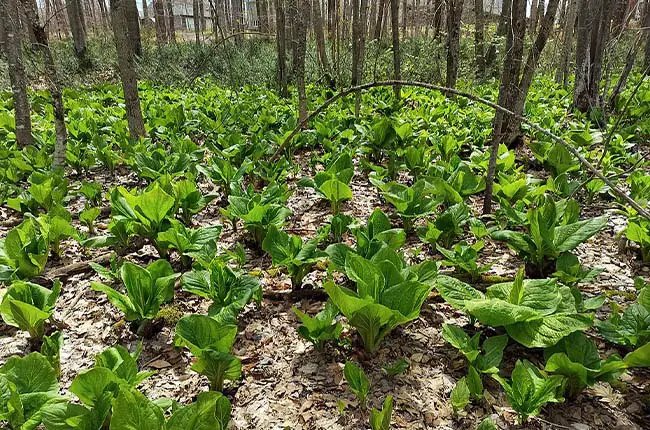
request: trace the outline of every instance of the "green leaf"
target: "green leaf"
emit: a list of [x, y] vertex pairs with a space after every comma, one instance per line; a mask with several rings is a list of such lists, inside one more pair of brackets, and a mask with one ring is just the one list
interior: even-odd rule
[[458, 380], [451, 393], [451, 399], [452, 406], [455, 412], [463, 409], [469, 404], [470, 400], [470, 391], [466, 381], [466, 377], [464, 377]]
[[584, 331], [590, 328], [593, 324], [593, 314], [559, 314], [544, 317], [544, 318], [532, 321], [522, 322], [506, 326], [506, 330], [513, 339], [525, 346], [530, 348], [539, 347], [548, 347], [556, 344], [559, 340], [572, 333], [578, 331]]
[[140, 430], [144, 429], [151, 430], [165, 430], [164, 416], [160, 408], [154, 404], [140, 392], [134, 389], [121, 389], [113, 404], [113, 413], [111, 419], [110, 426], [111, 430]]
[[370, 383], [362, 369], [357, 366], [354, 362], [346, 361], [344, 368], [344, 376], [349, 386], [350, 391], [352, 391], [359, 400], [363, 408], [365, 408], [366, 402], [370, 389]]
[[435, 286], [444, 300], [451, 304], [454, 307], [462, 309], [465, 305], [466, 302], [475, 299], [481, 299], [485, 296], [480, 292], [469, 285], [455, 278], [443, 275], [441, 275], [436, 278], [436, 282]]
[[624, 363], [629, 367], [650, 367], [650, 343], [646, 343], [646, 344], [635, 350], [627, 354], [624, 358]]
[[397, 359], [394, 363], [384, 366], [383, 369], [389, 377], [395, 376], [404, 373], [408, 369], [410, 365], [408, 361], [404, 359]]
[[389, 395], [385, 398], [381, 411], [374, 408], [371, 410], [370, 419], [370, 425], [372, 430], [390, 430], [390, 424], [391, 420], [393, 405], [393, 397]]
[[185, 346], [195, 355], [200, 355], [203, 350], [210, 349], [223, 352], [229, 352], [234, 343], [237, 332], [237, 326], [229, 324], [221, 324], [212, 318], [202, 315], [194, 314], [183, 317], [179, 320], [176, 326], [176, 331], [174, 341], [176, 346]]
[[[228, 399], [220, 393], [216, 392], [204, 392], [199, 394], [196, 402], [178, 409], [173, 414], [167, 422], [166, 430], [225, 430], [229, 421], [230, 411], [230, 403]], [[227, 403], [227, 418], [221, 416], [217, 417], [217, 411], [223, 403]]]

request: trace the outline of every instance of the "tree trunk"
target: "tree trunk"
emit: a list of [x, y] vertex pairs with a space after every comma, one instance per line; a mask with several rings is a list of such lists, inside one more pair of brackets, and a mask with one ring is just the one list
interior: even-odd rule
[[460, 28], [463, 5], [463, 0], [449, 0], [447, 16], [447, 30], [448, 34], [447, 43], [446, 87], [450, 88], [455, 88], [458, 74], [459, 59], [460, 53]]
[[[400, 39], [399, 32], [399, 0], [390, 0], [391, 23], [392, 39], [393, 61], [393, 76], [395, 80], [401, 80], [401, 69], [400, 48], [399, 43]], [[394, 86], [394, 97], [399, 101], [401, 97], [401, 86]]]
[[204, 32], [206, 28], [207, 23], [205, 9], [205, 0], [199, 0], [199, 12], [200, 28], [202, 32]]
[[285, 98], [288, 97], [288, 88], [286, 70], [286, 29], [284, 7], [284, 0], [275, 0], [276, 18], [276, 35], [277, 57], [278, 64], [277, 65], [278, 83], [280, 87], [280, 95]]
[[407, 25], [407, 12], [408, 4], [407, 0], [403, 0], [402, 3], [402, 33], [404, 37], [406, 37]]
[[650, 74], [650, 0], [647, 0], [645, 4], [645, 8], [643, 21], [643, 25], [645, 37], [645, 48], [643, 64], [643, 69], [645, 74], [648, 75]]
[[147, 4], [147, 0], [141, 0], [141, 5], [143, 13], [143, 26], [148, 26], [149, 22], [149, 13]]
[[160, 46], [164, 45], [168, 39], [168, 34], [166, 26], [165, 18], [164, 5], [163, 0], [153, 0], [153, 6], [157, 44]]
[[[305, 84], [305, 67], [307, 23], [306, 19], [308, 15], [308, 0], [289, 0], [289, 7], [291, 19], [293, 26], [293, 33], [294, 37], [292, 41], [293, 45], [292, 54], [293, 52], [293, 65], [296, 84], [298, 89], [299, 103], [299, 124], [307, 119], [307, 104]], [[303, 124], [303, 127], [307, 125]]]
[[579, 6], [577, 30], [576, 65], [574, 96], [574, 107], [582, 112], [598, 110], [601, 106], [599, 87], [602, 76], [602, 63], [605, 45], [608, 38], [609, 30], [608, 12], [609, 0], [580, 0]]
[[134, 54], [138, 57], [142, 55], [142, 49], [139, 22], [139, 17], [136, 0], [121, 0], [124, 7], [124, 11], [127, 27], [127, 32]]
[[12, 90], [14, 105], [15, 127], [16, 142], [20, 148], [22, 148], [33, 143], [29, 100], [27, 94], [27, 80], [22, 59], [22, 45], [19, 30], [18, 32], [19, 22], [17, 6], [14, 0], [0, 0], [0, 15], [4, 18], [0, 20], [0, 32], [2, 36], [0, 39], [4, 41], [4, 51], [6, 55], [8, 64], [8, 69]]
[[325, 26], [320, 6], [320, 0], [313, 0], [312, 2], [313, 26], [318, 54], [319, 62], [321, 66], [322, 72], [325, 76], [330, 88], [335, 89], [335, 86], [327, 54], [325, 40], [324, 30]]
[[374, 32], [373, 39], [376, 40], [380, 40], [382, 36], [383, 21], [387, 4], [389, 0], [379, 0], [379, 3], [377, 12], [376, 23], [374, 28]]
[[145, 136], [145, 128], [141, 108], [137, 84], [137, 78], [135, 68], [135, 55], [131, 44], [132, 40], [128, 37], [126, 17], [126, 3], [130, 0], [110, 0], [111, 19], [118, 60], [119, 72], [123, 89], [125, 102], [127, 120], [130, 134], [132, 138], [136, 139]]
[[571, 56], [573, 49], [577, 10], [578, 4], [578, 0], [567, 0], [567, 4], [566, 17], [564, 29], [561, 55], [560, 62], [556, 75], [556, 82], [562, 84], [565, 89], [568, 86], [569, 72], [569, 67]]
[[193, 0], [192, 3], [193, 21], [195, 37], [195, 42], [198, 46], [200, 43], [201, 27], [200, 23], [199, 4], [199, 0]]
[[[538, 18], [538, 0], [532, 0], [531, 5], [530, 12], [529, 29], [528, 31], [532, 39], [533, 36], [534, 37], [536, 31]], [[542, 5], [544, 1], [545, 0], [541, 0]]]
[[39, 50], [43, 55], [45, 76], [52, 100], [55, 128], [55, 146], [52, 165], [53, 169], [65, 167], [66, 152], [67, 132], [65, 122], [64, 106], [61, 91], [61, 87], [45, 29], [39, 19], [36, 1], [32, 0], [23, 0], [23, 6], [26, 17], [31, 29], [31, 33], [36, 42], [35, 49]]
[[484, 21], [483, 0], [475, 0], [474, 3], [475, 27], [475, 51], [477, 79], [482, 80], [485, 74], [485, 65], [484, 28]]
[[[506, 109], [513, 106], [518, 94], [519, 75], [522, 61], [526, 26], [526, 0], [513, 0], [510, 9], [510, 14], [506, 22], [510, 24], [506, 31], [506, 54], [499, 90], [498, 104]], [[486, 188], [484, 197], [483, 214], [489, 214], [492, 210], [493, 183], [496, 171], [496, 163], [499, 145], [503, 139], [504, 115], [501, 111], [497, 111], [494, 116], [491, 143], [490, 156], [486, 181]]]
[[165, 0], [168, 24], [167, 25], [167, 38], [169, 42], [174, 43], [176, 42], [175, 23], [174, 13], [173, 8], [173, 0]]
[[502, 0], [502, 6], [495, 37], [494, 37], [486, 54], [485, 61], [486, 69], [493, 69], [496, 74], [498, 68], [494, 66], [497, 56], [497, 50], [500, 43], [500, 39], [505, 36], [510, 23], [511, 8], [512, 0]]
[[444, 6], [443, 0], [434, 0], [433, 5], [433, 37], [436, 38], [440, 36], [442, 29]]
[[82, 21], [83, 12], [81, 2], [80, 0], [66, 0], [66, 8], [73, 39], [73, 46], [75, 55], [79, 61], [79, 63], [82, 68], [87, 68], [90, 66], [87, 55], [86, 40], [86, 35]]

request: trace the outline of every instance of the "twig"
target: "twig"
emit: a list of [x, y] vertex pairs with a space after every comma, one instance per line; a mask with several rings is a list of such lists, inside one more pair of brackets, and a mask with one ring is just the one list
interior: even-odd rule
[[485, 105], [512, 117], [525, 124], [534, 130], [545, 135], [550, 138], [556, 143], [561, 145], [577, 158], [581, 164], [611, 188], [613, 192], [628, 203], [637, 213], [650, 220], [650, 213], [605, 176], [575, 148], [570, 144], [560, 137], [525, 118], [497, 104], [467, 92], [432, 84], [410, 81], [390, 80], [364, 84], [349, 88], [340, 92], [327, 100], [297, 125], [294, 129], [285, 139], [270, 159], [275, 160], [298, 133], [315, 117], [325, 110], [337, 100], [355, 92], [377, 87], [412, 86], [433, 90], [466, 98]]

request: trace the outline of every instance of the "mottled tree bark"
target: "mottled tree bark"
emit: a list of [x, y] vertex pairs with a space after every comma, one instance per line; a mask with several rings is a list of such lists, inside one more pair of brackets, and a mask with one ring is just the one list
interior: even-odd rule
[[292, 50], [293, 58], [293, 67], [299, 99], [299, 122], [302, 123], [307, 119], [307, 103], [305, 83], [305, 64], [306, 48], [307, 20], [309, 13], [308, 0], [290, 0], [288, 4], [293, 28]]
[[126, 10], [126, 0], [110, 0], [110, 8], [114, 39], [117, 53], [119, 70], [124, 95], [127, 119], [130, 136], [135, 139], [145, 136], [145, 127], [140, 102], [137, 84], [137, 78], [135, 68], [135, 57], [131, 41], [127, 32], [127, 24], [125, 14]]
[[379, 1], [376, 19], [376, 23], [374, 28], [374, 32], [373, 36], [374, 40], [380, 40], [382, 36], [382, 31], [384, 23], [383, 21], [386, 13], [387, 6], [388, 0], [377, 0]]
[[15, 127], [16, 142], [20, 148], [33, 143], [29, 100], [27, 94], [27, 80], [22, 59], [22, 45], [19, 30], [18, 32], [19, 20], [17, 6], [14, 0], [0, 0], [0, 14], [3, 18], [0, 21], [0, 32], [2, 35], [1, 39], [4, 43], [4, 51], [6, 55], [8, 64], [8, 69], [12, 90], [14, 105]]
[[142, 55], [142, 48], [139, 23], [139, 17], [136, 0], [121, 0], [123, 1], [125, 17], [127, 26], [127, 32], [134, 54], [138, 57]]
[[[400, 51], [399, 20], [399, 0], [390, 0], [391, 23], [392, 39], [393, 63], [393, 78], [396, 80], [401, 80], [401, 64]], [[400, 100], [401, 96], [401, 86], [394, 86], [394, 95], [397, 100]]]
[[494, 67], [497, 56], [497, 51], [500, 44], [500, 39], [506, 35], [506, 32], [510, 24], [510, 19], [512, 0], [503, 0], [501, 12], [498, 23], [495, 37], [493, 38], [485, 58], [486, 69], [493, 69], [496, 75], [499, 68]]
[[321, 67], [322, 72], [325, 76], [329, 86], [333, 89], [335, 86], [333, 76], [327, 54], [324, 31], [325, 27], [324, 20], [321, 11], [320, 4], [320, 0], [312, 0], [312, 12], [313, 18], [312, 20], [319, 62]]
[[647, 0], [644, 7], [644, 18], [643, 23], [645, 38], [644, 63], [644, 71], [646, 75], [650, 75], [650, 0]]
[[449, 88], [455, 88], [458, 75], [459, 60], [460, 52], [460, 28], [463, 5], [463, 0], [448, 0], [447, 23], [447, 54], [446, 77], [446, 86]]
[[147, 0], [141, 0], [141, 6], [143, 13], [143, 26], [147, 26], [149, 22], [149, 12], [147, 2]]

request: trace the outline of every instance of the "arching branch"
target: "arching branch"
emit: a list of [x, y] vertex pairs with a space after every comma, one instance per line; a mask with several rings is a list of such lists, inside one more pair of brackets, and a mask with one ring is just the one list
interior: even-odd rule
[[465, 98], [492, 108], [514, 118], [538, 132], [545, 135], [569, 151], [585, 168], [611, 188], [616, 195], [626, 202], [643, 217], [650, 219], [650, 213], [622, 190], [589, 161], [572, 145], [560, 137], [532, 122], [526, 118], [495, 103], [467, 92], [432, 84], [412, 81], [390, 80], [364, 84], [346, 89], [331, 97], [299, 123], [285, 139], [272, 157], [274, 161], [290, 143], [295, 136], [314, 118], [324, 111], [336, 101], [350, 94], [360, 91], [378, 87], [385, 87], [406, 86], [419, 87]]

